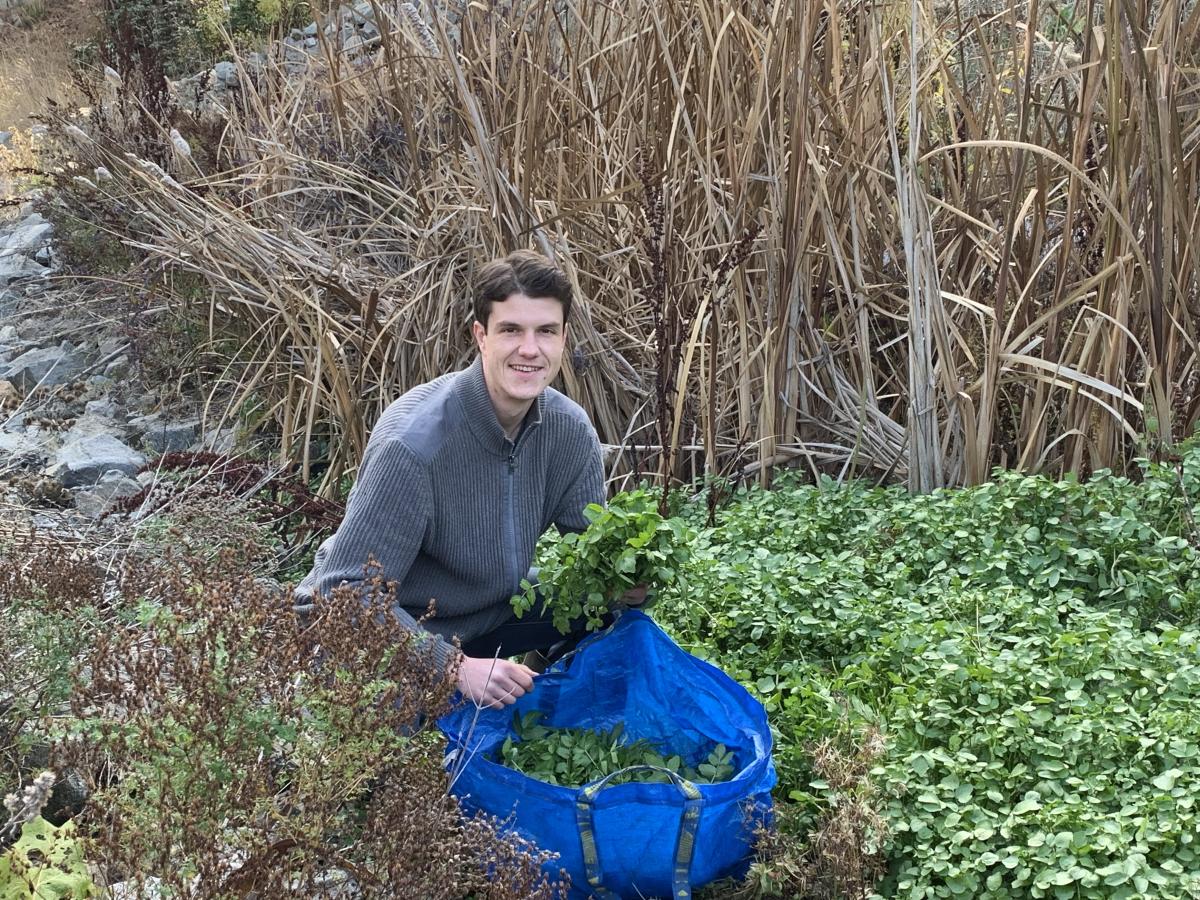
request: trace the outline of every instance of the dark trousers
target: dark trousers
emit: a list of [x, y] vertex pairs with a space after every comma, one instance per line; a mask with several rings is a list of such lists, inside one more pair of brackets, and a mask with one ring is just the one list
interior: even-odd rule
[[[553, 662], [572, 650], [589, 634], [586, 628], [586, 618], [580, 618], [570, 623], [570, 631], [565, 636], [553, 625], [551, 612], [543, 605], [539, 605], [519, 619], [514, 615], [490, 632], [460, 645], [464, 654], [471, 657], [483, 658], [519, 656], [533, 650], [539, 651], [548, 661]], [[609, 626], [614, 619], [610, 612], [604, 618], [603, 628]]]

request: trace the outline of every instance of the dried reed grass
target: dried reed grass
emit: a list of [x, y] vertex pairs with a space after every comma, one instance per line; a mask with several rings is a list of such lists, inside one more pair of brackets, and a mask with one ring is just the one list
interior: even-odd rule
[[[124, 238], [153, 262], [202, 275], [212, 292], [200, 315], [240, 325], [246, 344], [212, 397], [263, 398], [281, 434], [281, 454], [309, 468], [322, 455], [327, 494], [359, 459], [369, 425], [400, 391], [467, 362], [470, 276], [479, 261], [517, 246], [535, 246], [564, 263], [582, 295], [563, 387], [589, 410], [604, 442], [629, 445], [625, 465], [666, 468], [672, 477], [759, 470], [789, 459], [839, 475], [853, 470], [909, 480], [914, 489], [978, 482], [997, 464], [1057, 473], [1123, 466], [1133, 455], [1191, 432], [1200, 410], [1196, 386], [1200, 111], [1200, 10], [1181, 0], [1096, 2], [1081, 9], [1055, 2], [873, 4], [846, 0], [732, 6], [712, 0], [604, 4], [518, 0], [501, 6], [454, 4], [425, 23], [401, 5], [375, 4], [383, 36], [376, 56], [348, 58], [331, 39], [304, 73], [287, 72], [281, 59], [247, 70], [222, 128], [175, 122], [205, 152], [174, 155], [170, 173], [125, 156], [120, 129], [95, 126], [77, 156], [113, 172], [91, 200], [126, 210]], [[676, 309], [678, 337], [664, 366], [655, 325], [655, 291]], [[663, 196], [657, 252], [648, 248], [647, 184]], [[756, 233], [742, 263], [715, 292], [716, 273], [746, 233]], [[669, 430], [656, 425], [670, 396]]]
[[98, 6], [97, 0], [41, 0], [9, 11], [7, 17], [0, 17], [0, 130], [13, 130], [30, 127], [30, 116], [42, 113], [46, 97], [61, 101], [73, 96], [71, 68], [75, 46], [87, 40], [98, 27], [95, 11]]

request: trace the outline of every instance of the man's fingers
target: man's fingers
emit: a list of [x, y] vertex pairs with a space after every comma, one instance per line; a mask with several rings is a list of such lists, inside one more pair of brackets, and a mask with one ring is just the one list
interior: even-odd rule
[[625, 592], [621, 601], [630, 606], [636, 606], [641, 605], [646, 601], [648, 592], [648, 585], [644, 584], [640, 584]]
[[537, 673], [530, 668], [522, 664], [513, 664], [510, 672], [510, 676], [514, 682], [522, 688], [522, 692], [528, 691], [533, 689], [534, 679]]
[[498, 709], [511, 704], [533, 688], [534, 671], [523, 665], [500, 659], [483, 659], [464, 657], [460, 666], [459, 685], [465, 694], [482, 705]]

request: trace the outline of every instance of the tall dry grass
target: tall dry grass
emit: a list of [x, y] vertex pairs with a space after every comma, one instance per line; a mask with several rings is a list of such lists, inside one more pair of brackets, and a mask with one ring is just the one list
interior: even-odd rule
[[98, 28], [97, 0], [39, 0], [0, 14], [0, 130], [13, 131], [30, 127], [32, 115], [43, 113], [46, 97], [63, 103], [73, 96], [71, 68], [76, 46], [90, 39]]
[[306, 72], [286, 74], [279, 60], [249, 72], [219, 128], [178, 117], [195, 150], [170, 142], [167, 121], [155, 126], [169, 174], [124, 155], [123, 130], [96, 121], [76, 156], [111, 170], [113, 179], [81, 193], [84, 203], [124, 211], [111, 227], [159, 266], [200, 276], [209, 291], [200, 313], [212, 324], [237, 325], [246, 344], [213, 391], [213, 415], [257, 401], [279, 428], [282, 455], [308, 468], [324, 456], [326, 492], [358, 461], [370, 423], [401, 390], [467, 362], [470, 278], [478, 262], [517, 246], [537, 247], [564, 263], [582, 296], [563, 386], [590, 412], [604, 441], [627, 447], [613, 473], [668, 468], [672, 477], [760, 470], [786, 460], [836, 474], [858, 471], [907, 480], [914, 489], [979, 482], [995, 464], [1060, 473], [1124, 466], [1149, 436], [1152, 452], [1191, 431], [1200, 412], [1196, 383], [1200, 109], [1200, 8], [1182, 0], [928, 2], [633, 0], [622, 4], [519, 0], [499, 5], [462, 4], [425, 22], [406, 4], [373, 3], [385, 34], [374, 58], [350, 59], [328, 40]]

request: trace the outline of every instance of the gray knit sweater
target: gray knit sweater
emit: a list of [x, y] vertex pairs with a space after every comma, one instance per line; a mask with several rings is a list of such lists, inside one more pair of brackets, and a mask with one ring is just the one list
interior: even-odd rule
[[386, 409], [371, 434], [341, 526], [317, 551], [313, 569], [295, 591], [302, 600], [327, 595], [341, 583], [361, 583], [369, 555], [380, 562], [384, 579], [397, 582], [395, 611], [403, 626], [417, 628], [415, 618], [424, 614], [431, 598], [436, 601], [436, 614], [423, 626], [435, 636], [439, 662], [448, 664], [453, 649], [445, 640], [456, 634], [464, 642], [493, 630], [512, 614], [509, 600], [530, 568], [537, 539], [553, 523], [561, 530], [582, 530], [587, 524], [581, 513], [587, 504], [605, 501], [599, 439], [582, 408], [556, 390], [544, 389], [531, 408], [515, 441], [508, 440], [497, 419], [478, 359], [470, 367], [409, 390]]

